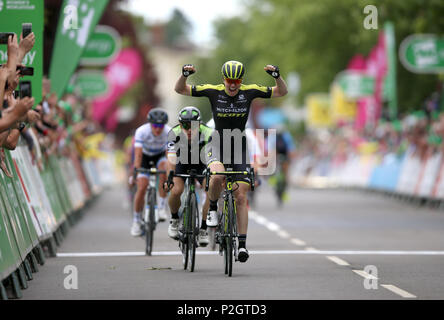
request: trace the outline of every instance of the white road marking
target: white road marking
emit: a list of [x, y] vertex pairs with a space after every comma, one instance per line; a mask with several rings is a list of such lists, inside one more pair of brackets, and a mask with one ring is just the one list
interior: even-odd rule
[[416, 298], [416, 296], [408, 292], [397, 287], [393, 285], [382, 284], [381, 286], [399, 295], [404, 298]]
[[305, 250], [308, 251], [319, 251], [319, 250], [313, 247], [306, 247]]
[[277, 234], [278, 234], [278, 236], [284, 239], [286, 239], [290, 238], [290, 234], [284, 230], [280, 230]]
[[290, 241], [294, 244], [300, 246], [305, 246], [306, 244], [307, 243], [301, 240], [296, 238], [292, 238]]
[[270, 231], [277, 232], [281, 229], [280, 226], [273, 222], [268, 221], [265, 225]]
[[335, 256], [327, 256], [326, 258], [335, 263], [341, 266], [347, 266], [350, 264], [344, 260], [339, 258]]
[[[259, 215], [256, 211], [249, 211], [249, 217], [251, 218], [257, 223], [264, 226], [268, 229], [273, 232], [276, 232], [278, 236], [284, 239], [290, 239], [291, 235], [286, 231], [282, 229], [279, 225], [269, 220], [263, 216]], [[298, 245], [299, 246], [305, 246], [306, 242], [296, 238], [292, 238], [290, 241], [294, 244]]]
[[[311, 254], [320, 255], [435, 255], [442, 256], [444, 255], [444, 251], [327, 251], [323, 251], [312, 248], [309, 250], [258, 250], [256, 251], [250, 250], [251, 254], [265, 255], [270, 254], [307, 255]], [[130, 256], [145, 256], [145, 252], [87, 252], [85, 253], [57, 253], [57, 257], [107, 257]], [[164, 256], [181, 255], [181, 251], [155, 251], [151, 253], [154, 256]], [[201, 251], [199, 250], [195, 252], [199, 255], [217, 255], [219, 251]]]
[[362, 270], [352, 270], [352, 271], [361, 276], [365, 278], [365, 279], [369, 279], [374, 280], [378, 279], [378, 278]]

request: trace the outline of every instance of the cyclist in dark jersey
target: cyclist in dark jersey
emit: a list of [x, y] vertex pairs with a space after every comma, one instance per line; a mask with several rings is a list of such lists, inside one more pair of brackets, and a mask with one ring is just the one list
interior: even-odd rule
[[[201, 117], [199, 109], [192, 106], [184, 107], [180, 112], [178, 118], [179, 124], [173, 127], [168, 134], [168, 154], [167, 172], [173, 171], [177, 174], [188, 174], [190, 170], [194, 169], [197, 174], [202, 174], [207, 167], [207, 163], [203, 161], [200, 156], [201, 151], [205, 148], [211, 139], [214, 130], [201, 123]], [[171, 210], [171, 218], [168, 230], [168, 235], [174, 239], [178, 238], [179, 215], [178, 214], [181, 203], [181, 196], [184, 190], [184, 186], [185, 178], [179, 177], [173, 177], [174, 185], [170, 192], [169, 201], [169, 206]], [[206, 200], [202, 209], [202, 221], [199, 233], [199, 245], [204, 246], [208, 245], [209, 241], [206, 222], [206, 217], [210, 201]], [[193, 146], [200, 153], [193, 160]], [[203, 184], [203, 178], [198, 178], [199, 184]]]
[[[181, 75], [175, 84], [175, 91], [180, 94], [199, 97], [207, 97], [210, 102], [217, 132], [223, 140], [223, 129], [239, 129], [245, 137], [244, 130], [248, 117], [252, 100], [256, 98], [268, 98], [285, 96], [287, 92], [285, 81], [281, 78], [279, 68], [272, 65], [265, 66], [264, 70], [275, 78], [276, 86], [272, 87], [259, 86], [255, 84], [247, 85], [242, 84], [242, 79], [246, 69], [239, 61], [228, 61], [222, 66], [223, 84], [215, 85], [208, 84], [191, 86], [186, 83], [188, 76], [196, 72], [196, 68], [190, 64], [183, 66]], [[247, 194], [250, 189], [249, 181], [242, 176], [237, 179], [239, 187], [235, 192], [237, 211], [239, 238], [239, 253], [238, 258], [240, 262], [246, 262], [249, 256], [246, 246], [246, 239], [248, 224]], [[235, 171], [244, 170], [249, 166], [249, 162], [245, 139], [242, 139], [242, 149], [232, 153], [234, 146], [231, 142], [231, 150], [223, 150], [223, 141], [220, 141], [221, 149], [209, 164], [211, 171], [225, 171], [225, 167], [228, 163]], [[210, 202], [210, 208], [207, 218], [207, 226], [217, 226], [217, 202], [223, 187], [223, 176], [213, 176], [210, 182], [209, 196]], [[231, 157], [226, 156], [231, 153]]]

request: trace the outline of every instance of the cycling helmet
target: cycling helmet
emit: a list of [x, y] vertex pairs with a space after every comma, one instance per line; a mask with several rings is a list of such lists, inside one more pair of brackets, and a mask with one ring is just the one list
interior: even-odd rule
[[242, 63], [237, 61], [228, 61], [223, 64], [222, 69], [223, 70], [221, 70], [224, 77], [223, 78], [236, 80], [237, 79], [242, 79], [243, 76], [245, 72], [245, 69]]
[[148, 114], [147, 119], [149, 123], [162, 124], [166, 124], [168, 121], [168, 116], [166, 112], [159, 108], [157, 108], [150, 110], [150, 112]]
[[187, 106], [180, 110], [179, 114], [178, 119], [180, 123], [187, 122], [196, 121], [200, 121], [201, 119], [201, 115], [199, 109], [193, 106]]
[[206, 126], [211, 127], [209, 128], [215, 129], [215, 123], [214, 119], [209, 120], [206, 124]]

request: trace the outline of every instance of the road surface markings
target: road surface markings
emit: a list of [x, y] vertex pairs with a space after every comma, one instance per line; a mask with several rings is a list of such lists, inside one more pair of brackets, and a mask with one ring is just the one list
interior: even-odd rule
[[[304, 250], [250, 250], [250, 254], [276, 254], [299, 255], [307, 255], [311, 254], [320, 255], [327, 255], [331, 256], [336, 255], [440, 255], [444, 255], [444, 251], [333, 251], [319, 250], [309, 247]], [[107, 257], [130, 256], [145, 256], [145, 252], [94, 252], [72, 253], [57, 253], [57, 257]], [[154, 256], [161, 256], [182, 255], [181, 251], [155, 251], [151, 253]], [[219, 254], [218, 251], [201, 251], [199, 250], [195, 252], [199, 255], [215, 255]]]
[[277, 232], [278, 236], [284, 239], [286, 239], [290, 238], [290, 234], [284, 230], [281, 230]]
[[397, 287], [393, 285], [382, 284], [381, 286], [399, 295], [404, 298], [416, 298], [416, 296], [408, 292]]
[[289, 241], [292, 243], [299, 246], [305, 246], [306, 244], [306, 242], [301, 240], [297, 238], [293, 238]]
[[374, 280], [379, 279], [373, 275], [372, 275], [368, 273], [363, 270], [352, 270], [352, 271], [361, 276], [365, 278], [366, 279]]
[[326, 258], [335, 263], [341, 266], [349, 266], [349, 263], [344, 260], [341, 259], [335, 256], [327, 256]]
[[249, 217], [251, 218], [257, 223], [264, 226], [271, 231], [276, 233], [280, 238], [286, 239], [290, 239], [290, 242], [296, 245], [301, 246], [305, 246], [306, 242], [302, 240], [295, 238], [291, 238], [291, 234], [284, 230], [277, 224], [260, 215], [255, 211], [251, 210], [250, 212], [249, 210]]

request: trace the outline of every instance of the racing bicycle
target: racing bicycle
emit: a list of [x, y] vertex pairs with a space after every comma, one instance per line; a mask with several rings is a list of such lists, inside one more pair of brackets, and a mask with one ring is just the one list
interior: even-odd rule
[[224, 257], [224, 267], [225, 273], [230, 277], [232, 276], [233, 260], [238, 261], [238, 250], [237, 241], [239, 235], [237, 231], [237, 218], [236, 205], [233, 193], [238, 189], [232, 185], [237, 185], [234, 181], [234, 176], [239, 175], [249, 176], [251, 183], [251, 191], [254, 191], [255, 178], [253, 169], [249, 168], [245, 171], [232, 171], [229, 167], [226, 171], [219, 172], [207, 170], [205, 171], [206, 183], [205, 190], [208, 191], [209, 187], [209, 179], [211, 175], [223, 175], [226, 177], [225, 182], [225, 188], [223, 192], [223, 205], [222, 216], [216, 229], [215, 235], [216, 241], [219, 245], [219, 254]]
[[186, 270], [188, 266], [191, 273], [194, 271], [195, 267], [196, 248], [198, 247], [199, 223], [200, 221], [198, 205], [196, 194], [196, 178], [204, 178], [206, 175], [197, 174], [195, 170], [191, 169], [188, 174], [176, 174], [171, 170], [167, 180], [168, 190], [170, 190], [174, 184], [173, 177], [178, 177], [185, 178], [185, 189], [184, 187], [185, 200], [181, 214], [181, 218], [179, 228], [179, 247], [182, 253], [184, 270]]
[[[149, 184], [147, 190], [147, 197], [146, 204], [143, 217], [142, 225], [143, 231], [142, 235], [145, 237], [145, 255], [151, 256], [153, 244], [153, 235], [157, 225], [155, 209], [157, 205], [157, 176], [167, 172], [163, 170], [159, 170], [155, 167], [151, 167], [150, 169], [140, 168], [134, 170], [139, 173], [149, 174]], [[150, 165], [154, 165], [152, 162]]]

